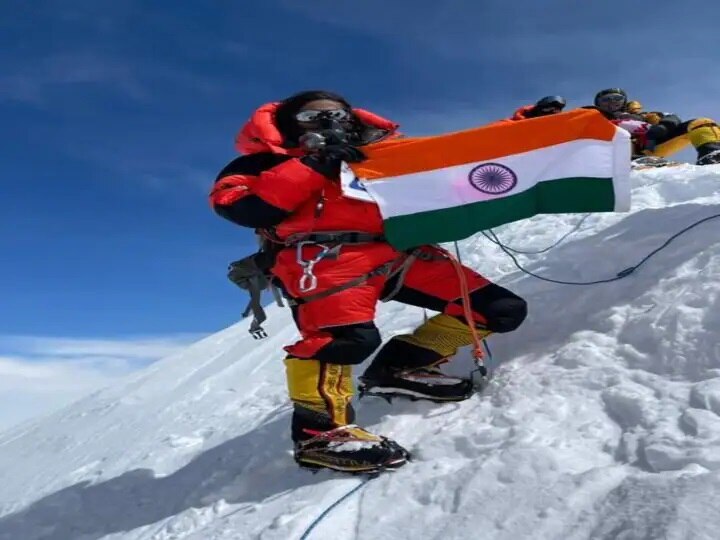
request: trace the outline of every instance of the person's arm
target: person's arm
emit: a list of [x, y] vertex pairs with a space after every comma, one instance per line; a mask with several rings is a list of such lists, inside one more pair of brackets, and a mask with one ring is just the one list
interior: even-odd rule
[[285, 155], [265, 153], [239, 157], [226, 166], [218, 176], [209, 198], [214, 211], [224, 218], [242, 226], [253, 228], [266, 228], [279, 224], [297, 208], [321, 190], [327, 178], [306, 164], [308, 158], [295, 158]]

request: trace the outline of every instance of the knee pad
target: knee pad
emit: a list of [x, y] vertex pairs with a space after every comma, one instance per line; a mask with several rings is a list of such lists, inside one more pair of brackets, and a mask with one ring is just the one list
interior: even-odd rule
[[313, 354], [317, 360], [334, 364], [349, 365], [360, 364], [382, 344], [380, 333], [373, 322], [363, 323], [327, 328], [321, 330], [332, 335], [332, 341]]
[[688, 136], [695, 149], [709, 143], [716, 143], [720, 142], [720, 127], [714, 120], [707, 118], [698, 118], [688, 123], [687, 130]]
[[520, 297], [500, 299], [494, 302], [487, 307], [484, 313], [486, 317], [487, 321], [486, 325], [489, 330], [499, 333], [514, 331], [520, 326], [527, 316], [527, 303]]
[[500, 333], [510, 332], [518, 328], [527, 316], [527, 302], [510, 291], [496, 284], [492, 283], [472, 293], [471, 298], [474, 310], [484, 316], [486, 320], [486, 328], [490, 331]]

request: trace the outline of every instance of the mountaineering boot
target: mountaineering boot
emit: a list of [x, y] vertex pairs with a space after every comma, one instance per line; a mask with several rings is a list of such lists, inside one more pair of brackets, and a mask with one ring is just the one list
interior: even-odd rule
[[716, 149], [709, 149], [701, 155], [701, 149], [698, 149], [698, 156], [697, 165], [705, 165], [720, 164], [720, 144], [718, 144]]
[[[468, 325], [454, 317], [441, 313], [430, 318], [411, 333], [395, 336], [386, 343], [377, 354], [363, 375], [359, 377], [360, 384], [359, 389], [360, 395], [376, 395], [388, 398], [396, 396], [412, 399], [425, 399], [438, 402], [459, 401], [469, 398], [474, 392], [473, 380], [449, 376], [439, 371], [438, 366], [457, 353], [458, 349], [471, 344], [473, 338]], [[481, 330], [484, 338], [489, 332]]]
[[402, 466], [409, 458], [409, 453], [399, 445], [388, 438], [376, 435], [351, 423], [354, 413], [348, 406], [348, 423], [339, 424], [323, 411], [309, 409], [296, 403], [294, 407], [291, 426], [295, 460], [300, 466], [315, 469], [326, 468], [339, 471], [354, 473], [373, 473]]
[[697, 151], [697, 165], [707, 165], [720, 163], [720, 126], [710, 118], [699, 118], [690, 122], [687, 127], [688, 133], [688, 137]]
[[394, 370], [390, 368], [369, 370], [359, 378], [359, 393], [361, 397], [365, 395], [373, 395], [388, 398], [401, 397], [413, 400], [422, 399], [438, 402], [444, 402], [461, 401], [469, 398], [475, 391], [473, 380], [446, 375], [436, 366], [416, 368]]
[[313, 469], [326, 468], [342, 472], [357, 473], [374, 473], [389, 469], [399, 468], [407, 462], [410, 456], [408, 451], [395, 442], [387, 438], [373, 434], [355, 425], [351, 424], [324, 431], [303, 430], [310, 437], [296, 442], [294, 453], [295, 460], [300, 466]]

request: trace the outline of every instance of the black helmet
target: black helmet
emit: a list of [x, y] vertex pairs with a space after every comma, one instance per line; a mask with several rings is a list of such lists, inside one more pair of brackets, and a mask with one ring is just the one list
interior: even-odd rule
[[566, 104], [566, 100], [561, 96], [554, 95], [556, 96], [546, 96], [542, 98], [536, 102], [535, 107], [540, 110], [547, 109], [558, 109], [562, 110]]
[[622, 96], [624, 98], [623, 105], [627, 102], [627, 93], [623, 89], [619, 88], [609, 88], [600, 91], [596, 95], [594, 99], [594, 105], [599, 107], [600, 98], [607, 95], [613, 94]]

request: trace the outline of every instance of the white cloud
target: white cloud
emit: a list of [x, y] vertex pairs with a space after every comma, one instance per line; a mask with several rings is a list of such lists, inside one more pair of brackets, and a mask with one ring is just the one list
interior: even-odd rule
[[[220, 82], [201, 76], [190, 68], [183, 67], [179, 68], [142, 58], [124, 57], [83, 50], [73, 51], [50, 52], [43, 56], [34, 58], [26, 58], [24, 62], [8, 66], [0, 75], [0, 100], [23, 102], [38, 105], [49, 104], [61, 89], [93, 86], [138, 101], [149, 101], [158, 97], [154, 87], [159, 83], [189, 89], [201, 95], [217, 95], [227, 88]], [[84, 87], [77, 92], [85, 92]]]
[[20, 336], [0, 336], [0, 430], [34, 417], [50, 413], [81, 398], [90, 393], [112, 384], [122, 377], [155, 361], [178, 352], [203, 336], [192, 334], [183, 334], [163, 337], [150, 337], [123, 339], [87, 339]]
[[136, 99], [145, 99], [148, 93], [136, 76], [130, 64], [121, 60], [89, 52], [61, 53], [53, 53], [41, 59], [32, 61], [13, 70], [9, 69], [0, 77], [0, 99], [37, 103], [42, 103], [55, 90], [60, 87], [95, 84], [107, 87]]

